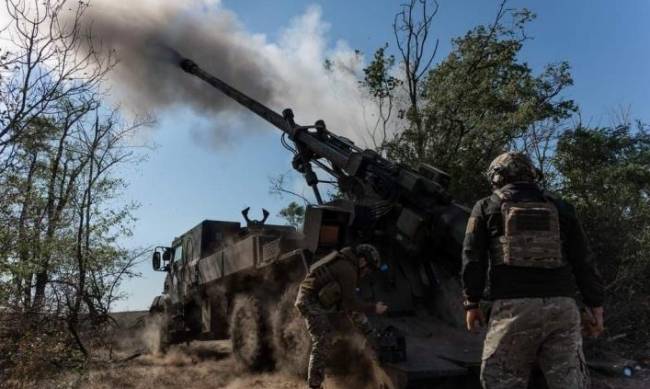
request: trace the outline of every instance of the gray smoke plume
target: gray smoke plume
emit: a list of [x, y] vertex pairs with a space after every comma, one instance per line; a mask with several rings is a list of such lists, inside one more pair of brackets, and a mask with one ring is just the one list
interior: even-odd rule
[[[112, 50], [120, 62], [112, 75], [112, 90], [116, 92], [123, 105], [133, 110], [160, 113], [178, 106], [189, 107], [204, 117], [221, 119], [215, 121], [216, 128], [233, 125], [233, 116], [244, 117], [241, 108], [217, 91], [178, 68], [179, 55], [191, 58], [204, 69], [277, 111], [289, 106], [295, 109], [297, 122], [312, 123], [317, 119], [325, 119], [330, 128], [359, 142], [374, 114], [372, 104], [358, 88], [358, 78], [364, 59], [340, 41], [334, 49], [327, 49], [324, 36], [329, 26], [321, 20], [319, 7], [309, 7], [303, 15], [295, 18], [281, 34], [277, 42], [269, 42], [265, 35], [249, 33], [238, 21], [237, 16], [213, 0], [153, 0], [123, 1], [93, 0], [85, 16], [93, 35], [93, 46], [104, 52]], [[323, 67], [326, 57], [335, 65], [328, 72]]]
[[232, 14], [226, 11], [199, 13], [190, 6], [200, 6], [200, 2], [174, 1], [161, 2], [143, 1], [94, 1], [89, 8], [85, 19], [90, 25], [94, 46], [101, 52], [112, 51], [117, 57], [119, 64], [112, 75], [117, 89], [131, 107], [141, 110], [159, 110], [182, 102], [202, 113], [212, 114], [228, 108], [231, 103], [218, 92], [180, 70], [178, 65], [182, 56], [191, 57], [206, 70], [237, 86], [255, 98], [265, 103], [271, 102], [272, 88], [268, 63], [256, 53], [255, 49]]

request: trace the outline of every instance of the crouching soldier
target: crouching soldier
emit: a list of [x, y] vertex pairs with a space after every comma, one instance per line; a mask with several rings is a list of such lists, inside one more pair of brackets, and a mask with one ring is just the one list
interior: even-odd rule
[[314, 263], [310, 268], [306, 277], [301, 283], [295, 305], [305, 320], [312, 343], [308, 372], [308, 383], [310, 388], [320, 388], [324, 378], [325, 363], [331, 346], [333, 329], [328, 317], [328, 313], [339, 312], [345, 312], [364, 335], [368, 335], [371, 331], [365, 313], [384, 314], [388, 308], [383, 302], [372, 303], [363, 303], [356, 298], [355, 294], [359, 280], [380, 267], [380, 256], [374, 245], [362, 244], [353, 249], [349, 247], [333, 252]]

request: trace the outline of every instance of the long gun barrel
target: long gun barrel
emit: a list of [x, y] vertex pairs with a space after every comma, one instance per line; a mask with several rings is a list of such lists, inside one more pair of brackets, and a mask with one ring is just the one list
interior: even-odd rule
[[189, 59], [183, 59], [180, 63], [181, 68], [188, 73], [192, 74], [205, 81], [209, 84], [218, 89], [241, 104], [254, 112], [261, 117], [291, 136], [293, 133], [293, 129], [282, 116], [271, 110], [260, 103], [237, 90], [221, 80], [213, 76], [202, 69], [194, 62]]
[[309, 148], [318, 156], [329, 160], [340, 168], [344, 168], [347, 163], [347, 156], [345, 152], [339, 151], [332, 147], [328, 147], [307, 132], [299, 131], [305, 128], [293, 123], [293, 113], [289, 110], [284, 111], [285, 117], [279, 114], [250, 97], [241, 92], [214, 76], [201, 69], [196, 63], [189, 59], [183, 59], [180, 64], [181, 68], [187, 72], [198, 77], [241, 104], [288, 135], [294, 142], [303, 144]]

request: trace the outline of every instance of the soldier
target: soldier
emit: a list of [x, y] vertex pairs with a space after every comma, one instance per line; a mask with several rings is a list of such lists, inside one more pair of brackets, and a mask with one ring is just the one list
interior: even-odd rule
[[334, 312], [341, 311], [347, 313], [354, 323], [365, 335], [369, 335], [372, 331], [365, 315], [367, 313], [384, 314], [388, 308], [384, 303], [378, 302], [374, 304], [361, 302], [356, 299], [355, 293], [359, 279], [380, 268], [380, 259], [379, 254], [375, 247], [367, 244], [360, 244], [354, 249], [347, 247], [339, 251], [335, 251], [314, 263], [310, 268], [306, 277], [301, 283], [295, 305], [305, 320], [312, 343], [308, 372], [308, 384], [310, 388], [320, 388], [324, 378], [324, 370], [332, 339], [332, 327], [327, 315]]
[[577, 286], [592, 318], [592, 335], [597, 336], [603, 331], [603, 283], [596, 268], [583, 231], [571, 205], [540, 190], [536, 182], [541, 177], [527, 156], [520, 153], [508, 152], [499, 156], [490, 164], [487, 174], [494, 191], [492, 195], [477, 202], [469, 218], [464, 242], [462, 276], [467, 329], [474, 332], [485, 320], [478, 304], [484, 294], [493, 301], [482, 357], [481, 382], [484, 388], [527, 388], [531, 368], [537, 363], [541, 369], [550, 388], [589, 388], [589, 378], [583, 354], [579, 312], [574, 297]]

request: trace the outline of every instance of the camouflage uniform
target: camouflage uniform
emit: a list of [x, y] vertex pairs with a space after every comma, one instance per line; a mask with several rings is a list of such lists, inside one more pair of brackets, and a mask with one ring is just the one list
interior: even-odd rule
[[[322, 259], [323, 263], [312, 267], [305, 280], [301, 283], [295, 306], [304, 318], [312, 344], [308, 372], [308, 383], [310, 387], [319, 388], [324, 380], [325, 364], [331, 349], [333, 337], [333, 329], [329, 316], [337, 312], [342, 312], [346, 313], [355, 326], [366, 336], [373, 331], [365, 314], [374, 311], [376, 305], [360, 303], [354, 294], [359, 276], [358, 261], [351, 248], [346, 248], [338, 252], [334, 252]], [[340, 294], [331, 305], [325, 306], [319, 297], [319, 292], [325, 288], [331, 286], [333, 282], [340, 286]]]
[[565, 202], [541, 191], [534, 181], [540, 176], [525, 155], [518, 153], [507, 153], [500, 156], [490, 165], [487, 174], [495, 190], [494, 194], [476, 202], [469, 219], [463, 248], [463, 265], [462, 276], [465, 299], [471, 303], [476, 303], [484, 298], [494, 301], [484, 345], [481, 378], [483, 388], [526, 388], [533, 365], [539, 365], [550, 388], [585, 388], [589, 386], [588, 373], [584, 361], [579, 314], [574, 298], [578, 288], [586, 305], [593, 307], [602, 306], [604, 296], [602, 280], [596, 268], [583, 231], [571, 206]]
[[538, 363], [543, 372], [549, 388], [589, 388], [589, 378], [582, 350], [582, 341], [580, 333], [580, 316], [574, 300], [569, 297], [551, 297], [543, 298], [499, 299], [493, 304], [488, 333], [484, 343], [481, 371], [481, 382], [484, 388], [490, 389], [503, 388], [527, 388], [530, 374], [533, 366]]
[[299, 293], [298, 298], [295, 305], [305, 320], [306, 326], [312, 343], [308, 369], [308, 383], [310, 387], [318, 388], [324, 380], [324, 372], [327, 358], [330, 352], [332, 344], [332, 334], [333, 330], [327, 315], [329, 311], [323, 308], [316, 298]]

